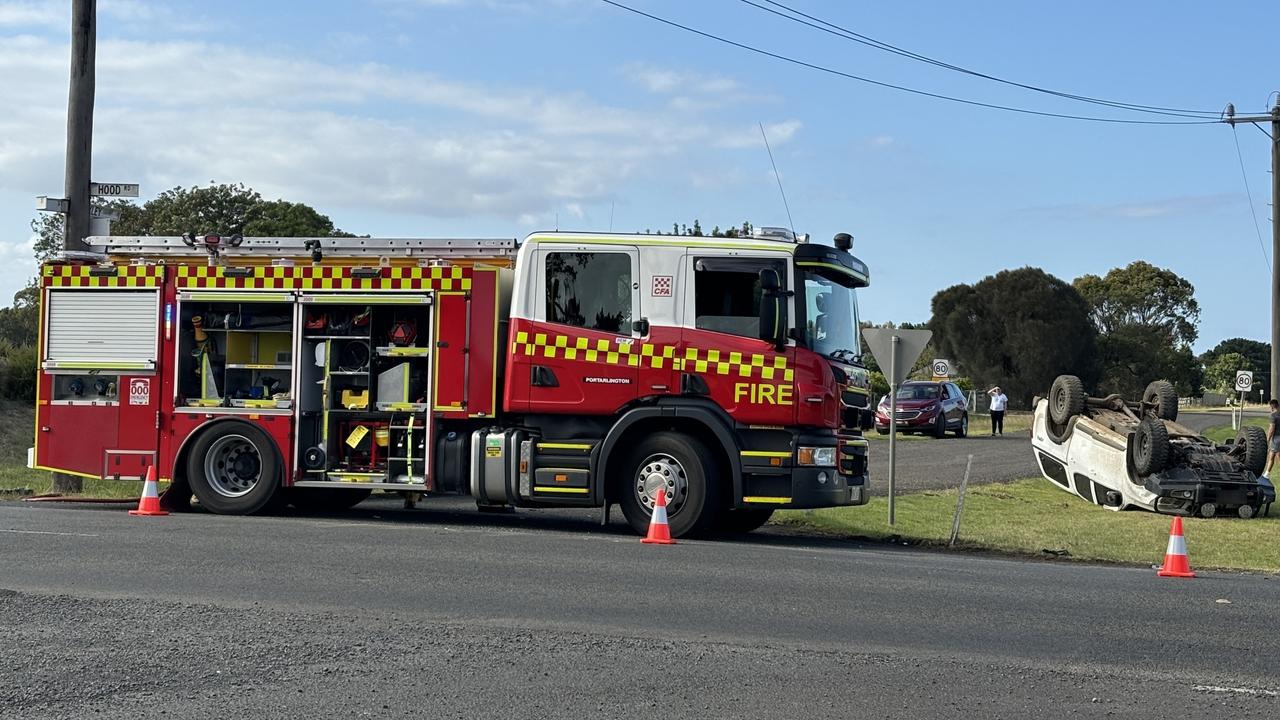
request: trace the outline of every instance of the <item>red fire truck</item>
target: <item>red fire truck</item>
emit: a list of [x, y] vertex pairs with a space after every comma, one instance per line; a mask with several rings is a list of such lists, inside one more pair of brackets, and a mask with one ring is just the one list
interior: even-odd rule
[[215, 236], [89, 238], [94, 252], [70, 253], [42, 267], [41, 352], [33, 467], [95, 478], [141, 479], [152, 464], [171, 485], [166, 504], [183, 504], [193, 496], [212, 513], [249, 514], [280, 504], [349, 508], [375, 491], [399, 492], [414, 500], [438, 494], [471, 495], [482, 509], [620, 506], [633, 528], [643, 533], [657, 492], [665, 488], [672, 533], [754, 529], [776, 509], [855, 505], [867, 502], [866, 441], [862, 434], [871, 420], [867, 372], [861, 363], [855, 289], [869, 284], [868, 268], [849, 253], [851, 238], [842, 233], [828, 246], [778, 229], [740, 238], [538, 232], [521, 241], [496, 239], [261, 238]]

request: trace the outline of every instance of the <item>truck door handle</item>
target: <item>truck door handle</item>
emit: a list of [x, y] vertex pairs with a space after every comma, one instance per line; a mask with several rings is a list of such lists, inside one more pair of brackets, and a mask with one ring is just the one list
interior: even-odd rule
[[531, 369], [531, 385], [537, 387], [559, 387], [558, 379], [552, 369], [548, 367], [539, 365], [533, 365]]

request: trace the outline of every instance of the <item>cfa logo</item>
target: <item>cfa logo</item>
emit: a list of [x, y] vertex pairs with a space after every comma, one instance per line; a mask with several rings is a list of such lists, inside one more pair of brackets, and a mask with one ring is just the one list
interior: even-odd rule
[[744, 399], [752, 404], [793, 405], [793, 387], [789, 385], [777, 385], [753, 383], [736, 383], [734, 387], [734, 402], [739, 402]]

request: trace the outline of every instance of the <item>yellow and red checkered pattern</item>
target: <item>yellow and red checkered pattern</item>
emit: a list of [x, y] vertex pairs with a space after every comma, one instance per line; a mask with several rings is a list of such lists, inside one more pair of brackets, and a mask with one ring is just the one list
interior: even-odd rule
[[164, 275], [164, 265], [123, 265], [106, 267], [91, 265], [47, 264], [42, 267], [42, 286], [58, 288], [156, 288], [162, 283]]
[[379, 275], [366, 278], [353, 276], [353, 267], [335, 266], [253, 266], [247, 276], [229, 272], [227, 267], [200, 265], [179, 265], [176, 270], [176, 283], [179, 288], [289, 290], [358, 290], [362, 291], [399, 290], [470, 291], [472, 283], [472, 269], [457, 266], [437, 267], [378, 267]]
[[792, 382], [795, 374], [784, 355], [769, 357], [763, 354], [690, 347], [678, 348], [674, 345], [661, 345], [639, 342], [618, 342], [612, 339], [593, 339], [553, 333], [517, 331], [512, 350], [514, 354], [532, 357], [553, 358], [590, 363], [661, 369], [669, 367], [677, 371], [682, 371]]

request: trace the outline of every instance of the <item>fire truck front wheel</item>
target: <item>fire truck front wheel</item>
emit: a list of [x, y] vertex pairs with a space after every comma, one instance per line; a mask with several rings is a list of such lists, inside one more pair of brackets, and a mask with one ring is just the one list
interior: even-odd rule
[[247, 423], [229, 422], [210, 427], [196, 438], [187, 459], [187, 478], [193, 492], [203, 507], [220, 514], [250, 514], [265, 508], [277, 491], [280, 465], [274, 445], [263, 431]]
[[715, 456], [697, 439], [677, 432], [657, 432], [645, 438], [630, 456], [625, 476], [629, 482], [620, 498], [623, 513], [635, 531], [643, 535], [647, 532], [657, 492], [665, 492], [670, 533], [675, 537], [690, 535], [709, 528], [718, 509], [717, 462]]

